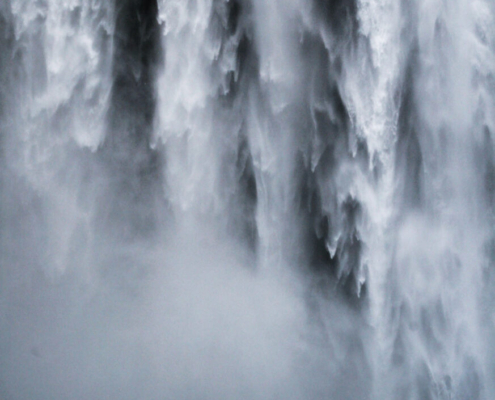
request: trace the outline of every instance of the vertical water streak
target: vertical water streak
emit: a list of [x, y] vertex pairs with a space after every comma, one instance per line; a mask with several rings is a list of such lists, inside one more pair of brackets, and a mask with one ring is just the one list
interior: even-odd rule
[[8, 137], [11, 149], [8, 159], [10, 167], [36, 191], [43, 205], [44, 221], [48, 233], [45, 252], [47, 273], [56, 275], [62, 272], [66, 267], [72, 231], [87, 218], [77, 204], [79, 186], [84, 174], [79, 148], [94, 150], [102, 140], [110, 88], [111, 55], [112, 7], [108, 2], [50, 1], [33, 2], [20, 0], [11, 2], [12, 15], [15, 34], [15, 47], [13, 53], [16, 71], [15, 82], [15, 124]]

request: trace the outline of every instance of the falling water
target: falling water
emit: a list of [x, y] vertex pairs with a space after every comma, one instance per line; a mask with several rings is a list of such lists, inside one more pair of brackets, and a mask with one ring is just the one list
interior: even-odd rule
[[0, 0], [0, 396], [1, 400], [118, 399], [176, 399], [489, 400], [495, 398], [495, 51], [495, 5], [488, 0]]

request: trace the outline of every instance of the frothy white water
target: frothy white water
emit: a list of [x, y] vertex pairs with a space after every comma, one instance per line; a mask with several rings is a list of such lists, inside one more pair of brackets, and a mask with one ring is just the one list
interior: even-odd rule
[[343, 1], [293, 0], [26, 1], [10, 0], [0, 7], [0, 143], [0, 240], [0, 395], [8, 399], [120, 398], [255, 399], [490, 399], [495, 395], [494, 296], [493, 210], [495, 197], [494, 112], [495, 9], [488, 0]]
[[70, 149], [75, 147], [95, 150], [102, 141], [111, 85], [111, 36], [113, 32], [113, 7], [105, 1], [82, 2], [78, 1], [11, 1], [12, 39], [14, 43], [12, 49], [5, 49], [6, 56], [11, 58], [7, 70], [11, 69], [15, 87], [12, 93], [5, 93], [4, 103], [11, 102], [14, 109], [12, 113], [4, 116], [11, 128], [3, 133], [2, 141], [7, 144], [5, 155], [10, 167], [21, 179], [25, 179], [46, 203], [47, 224], [44, 236], [48, 264], [44, 267], [48, 274], [55, 276], [63, 272], [70, 263], [70, 252], [71, 238], [78, 225], [85, 224], [88, 216], [77, 204], [77, 196], [82, 172]]

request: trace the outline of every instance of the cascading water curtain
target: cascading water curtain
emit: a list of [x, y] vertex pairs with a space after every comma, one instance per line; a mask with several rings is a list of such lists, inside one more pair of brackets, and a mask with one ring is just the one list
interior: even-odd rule
[[122, 400], [269, 400], [492, 400], [495, 394], [495, 4], [489, 0], [0, 0], [0, 399], [5, 400], [117, 399]]

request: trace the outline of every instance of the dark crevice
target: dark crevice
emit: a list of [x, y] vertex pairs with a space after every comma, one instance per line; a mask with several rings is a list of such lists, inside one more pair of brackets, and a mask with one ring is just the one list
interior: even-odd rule
[[126, 0], [115, 2], [116, 17], [114, 41], [113, 70], [113, 84], [111, 94], [106, 137], [99, 151], [103, 163], [108, 170], [109, 186], [105, 189], [104, 200], [100, 207], [97, 220], [104, 226], [111, 227], [113, 234], [125, 240], [148, 235], [155, 231], [158, 217], [156, 212], [165, 207], [163, 193], [161, 193], [163, 161], [160, 152], [150, 146], [156, 105], [156, 79], [157, 73], [162, 64], [161, 29], [158, 23], [158, 8], [156, 0]]
[[331, 31], [342, 43], [356, 39], [359, 25], [357, 15], [358, 9], [357, 0], [314, 0], [315, 13]]
[[422, 202], [423, 168], [423, 159], [419, 136], [420, 129], [417, 109], [415, 97], [414, 84], [417, 70], [416, 65], [417, 49], [411, 52], [404, 79], [402, 95], [402, 100], [400, 105], [398, 123], [398, 135], [396, 155], [396, 164], [397, 176], [400, 177], [400, 182], [404, 204], [409, 209], [414, 209], [420, 207]]

